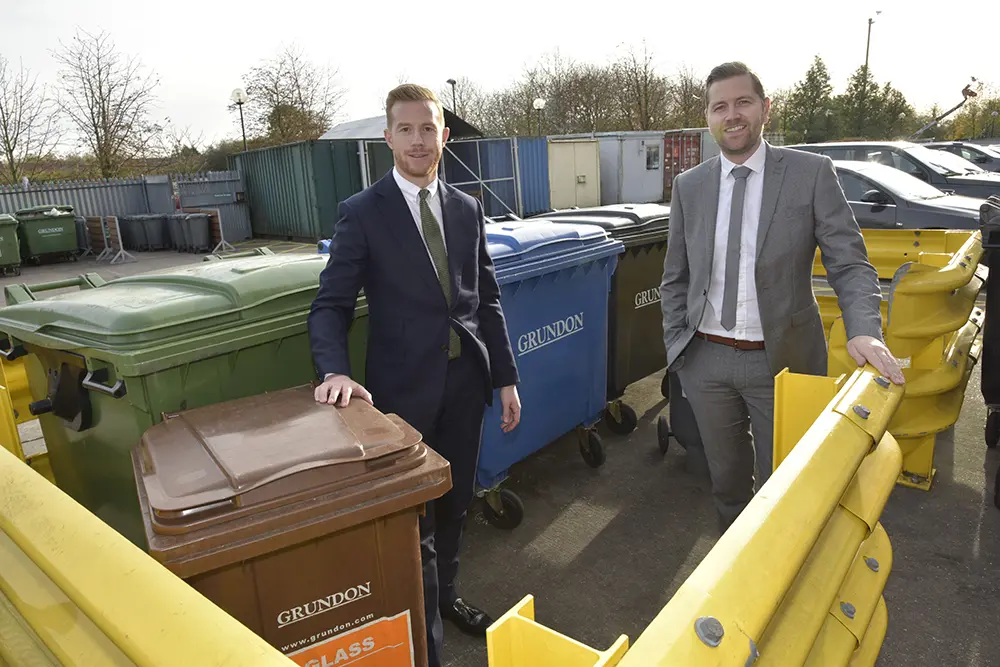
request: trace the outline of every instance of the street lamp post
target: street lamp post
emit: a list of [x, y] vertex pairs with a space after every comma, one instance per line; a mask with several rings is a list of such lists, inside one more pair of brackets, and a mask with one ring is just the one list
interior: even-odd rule
[[451, 87], [453, 102], [452, 109], [453, 113], [457, 114], [456, 93], [456, 85], [457, 83], [455, 79], [450, 78], [446, 81]]
[[248, 98], [246, 92], [240, 88], [236, 88], [231, 95], [231, 100], [238, 106], [240, 115], [241, 127], [243, 142], [244, 152], [247, 152], [247, 144], [244, 120], [242, 109], [243, 104], [247, 102]]
[[[870, 41], [871, 31], [871, 27], [874, 22], [874, 18], [870, 17], [868, 20], [868, 35], [866, 45], [865, 72], [867, 73], [869, 61]], [[876, 10], [876, 16], [881, 14], [881, 10]]]
[[545, 99], [538, 97], [533, 102], [533, 108], [537, 111], [538, 136], [542, 135], [541, 127], [542, 117], [542, 112], [545, 107], [546, 103]]

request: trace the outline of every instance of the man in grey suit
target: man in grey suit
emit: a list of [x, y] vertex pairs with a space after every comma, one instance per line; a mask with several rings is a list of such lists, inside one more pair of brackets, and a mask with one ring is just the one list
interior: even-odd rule
[[673, 185], [669, 234], [661, 291], [668, 369], [677, 373], [702, 435], [722, 531], [729, 527], [752, 497], [771, 474], [774, 378], [785, 367], [796, 373], [825, 375], [827, 370], [826, 337], [811, 282], [815, 248], [820, 247], [829, 282], [838, 296], [849, 339], [848, 350], [859, 366], [869, 363], [898, 385], [904, 381], [900, 366], [883, 342], [880, 309], [881, 293], [876, 269], [869, 263], [865, 243], [828, 157], [771, 146], [762, 140], [762, 129], [769, 119], [770, 103], [757, 76], [743, 63], [727, 63], [714, 68], [705, 83], [706, 117], [721, 154], [677, 176]]

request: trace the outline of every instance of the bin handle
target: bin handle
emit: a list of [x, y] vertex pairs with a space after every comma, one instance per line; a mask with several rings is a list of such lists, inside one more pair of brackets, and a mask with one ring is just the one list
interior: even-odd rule
[[232, 259], [261, 256], [270, 256], [274, 254], [268, 247], [260, 247], [251, 250], [232, 253], [222, 255], [217, 253], [205, 256], [202, 261], [214, 261]]
[[8, 305], [14, 305], [37, 300], [34, 295], [39, 292], [76, 287], [83, 289], [89, 289], [102, 286], [106, 281], [95, 273], [79, 274], [77, 277], [29, 285], [25, 283], [8, 286], [5, 291], [6, 300]]
[[119, 380], [112, 386], [108, 386], [104, 384], [108, 379], [108, 370], [105, 368], [94, 371], [89, 371], [82, 382], [82, 386], [87, 389], [103, 393], [117, 399], [126, 395], [127, 391], [123, 381]]
[[28, 354], [22, 345], [12, 345], [9, 339], [5, 338], [0, 340], [0, 342], [10, 345], [10, 349], [0, 349], [0, 354], [6, 361], [13, 361]]

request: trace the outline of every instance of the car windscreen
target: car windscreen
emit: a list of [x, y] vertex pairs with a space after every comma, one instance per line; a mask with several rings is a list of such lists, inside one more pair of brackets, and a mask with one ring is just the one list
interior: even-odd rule
[[947, 196], [944, 192], [920, 179], [910, 175], [896, 168], [874, 164], [858, 171], [860, 174], [892, 193], [904, 199], [911, 200], [921, 200], [932, 199]]
[[982, 173], [986, 171], [974, 163], [960, 156], [941, 150], [936, 150], [921, 146], [913, 146], [905, 149], [906, 153], [940, 174], [946, 176], [955, 176]]

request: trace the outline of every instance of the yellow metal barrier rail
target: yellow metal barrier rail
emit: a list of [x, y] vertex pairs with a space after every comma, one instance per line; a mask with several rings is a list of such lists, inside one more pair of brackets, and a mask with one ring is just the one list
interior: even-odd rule
[[[899, 267], [905, 263], [916, 260], [921, 253], [940, 254], [949, 256], [956, 255], [974, 232], [955, 230], [915, 230], [893, 229], [888, 230], [862, 229], [869, 256], [869, 260], [876, 268], [881, 279], [892, 279]], [[826, 272], [821, 260], [821, 253], [817, 250], [814, 261], [813, 276], [825, 276]]]
[[[886, 616], [881, 594], [892, 565], [891, 547], [878, 519], [900, 471], [902, 456], [897, 442], [886, 430], [904, 392], [866, 367], [842, 378], [819, 378], [782, 372], [776, 385], [776, 450], [780, 450], [782, 464], [630, 649], [624, 636], [606, 651], [596, 651], [534, 622], [531, 596], [489, 628], [487, 639], [491, 667], [559, 665], [566, 667], [640, 667], [780, 665], [873, 666], [885, 634]], [[791, 405], [809, 417], [781, 422]]]
[[54, 477], [48, 461], [47, 451], [26, 455], [17, 425], [38, 419], [30, 413], [28, 407], [32, 400], [25, 365], [34, 358], [32, 354], [12, 361], [0, 358], [0, 446], [10, 452], [36, 470], [54, 484]]
[[0, 664], [75, 667], [118, 666], [157, 667], [258, 667], [294, 665], [290, 660], [144, 553], [4, 449], [0, 449]]
[[[884, 334], [887, 346], [904, 363], [905, 397], [888, 428], [899, 442], [904, 454], [903, 471], [898, 480], [900, 484], [924, 490], [930, 490], [936, 470], [932, 467], [936, 434], [954, 425], [960, 413], [968, 380], [982, 350], [978, 337], [985, 313], [974, 305], [986, 278], [986, 269], [978, 264], [983, 252], [980, 232], [947, 232], [945, 246], [953, 248], [953, 252], [922, 252], [895, 270], [888, 301], [883, 302]], [[857, 367], [847, 351], [846, 333], [835, 298], [820, 296], [818, 300], [825, 320], [831, 322], [828, 332], [829, 352], [828, 376], [848, 373]], [[957, 249], [953, 247], [959, 238], [966, 239]]]

